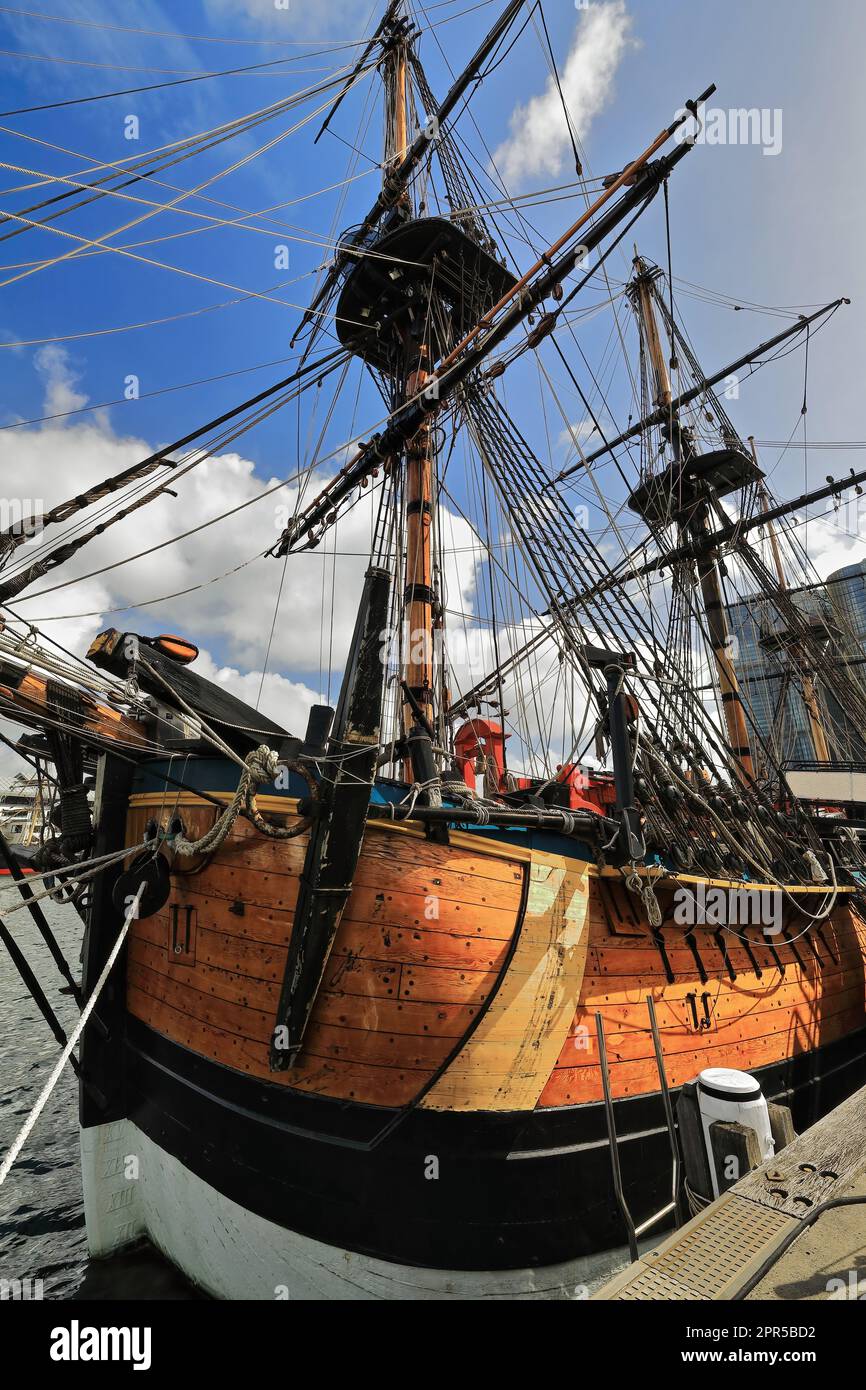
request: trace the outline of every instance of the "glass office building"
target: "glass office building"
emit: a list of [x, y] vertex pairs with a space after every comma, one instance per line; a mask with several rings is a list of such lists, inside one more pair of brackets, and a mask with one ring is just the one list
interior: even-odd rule
[[[776, 760], [812, 760], [814, 752], [807, 712], [797, 686], [786, 678], [784, 657], [772, 648], [772, 636], [780, 627], [779, 615], [767, 599], [755, 596], [729, 605], [727, 611], [732, 644], [732, 656], [744, 704], [752, 754], [758, 775], [766, 774], [764, 745], [768, 745]], [[798, 607], [812, 607], [817, 601], [812, 594], [797, 595]]]
[[[797, 682], [786, 681], [784, 655], [774, 648], [773, 635], [781, 628], [781, 620], [769, 599], [754, 596], [728, 606], [729, 629], [735, 641], [732, 654], [746, 708], [753, 757], [760, 772], [765, 770], [761, 742], [769, 745], [775, 759], [786, 762], [814, 760], [815, 756], [808, 715]], [[866, 561], [837, 570], [824, 584], [790, 594], [800, 611], [819, 623], [826, 622], [837, 642], [848, 648], [852, 675], [861, 682], [866, 681]], [[866, 761], [865, 732], [856, 728], [835, 696], [831, 671], [818, 669], [814, 675], [832, 757], [842, 760]]]
[[847, 629], [857, 639], [858, 645], [866, 650], [866, 561], [844, 567], [830, 575], [825, 590], [831, 609], [842, 627]]

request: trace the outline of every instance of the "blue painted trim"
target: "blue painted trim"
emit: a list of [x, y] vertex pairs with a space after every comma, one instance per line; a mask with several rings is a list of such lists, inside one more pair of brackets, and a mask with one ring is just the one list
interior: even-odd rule
[[[238, 768], [227, 759], [205, 758], [188, 758], [183, 754], [171, 759], [162, 759], [139, 765], [131, 794], [157, 793], [165, 795], [168, 805], [180, 790], [164, 780], [166, 774], [185, 784], [192, 791], [232, 793], [237, 789]], [[590, 844], [552, 832], [511, 827], [501, 828], [492, 825], [459, 825], [454, 827], [462, 832], [530, 850], [544, 850], [578, 860], [594, 861], [595, 856]], [[397, 804], [406, 797], [406, 785], [380, 778], [374, 788], [370, 801], [377, 805]], [[307, 795], [307, 787], [302, 778], [291, 772], [288, 787], [276, 787], [273, 783], [259, 787], [260, 794], [290, 799]]]

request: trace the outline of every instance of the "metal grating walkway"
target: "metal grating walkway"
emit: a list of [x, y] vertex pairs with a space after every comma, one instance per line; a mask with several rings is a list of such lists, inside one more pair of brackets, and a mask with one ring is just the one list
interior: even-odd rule
[[[592, 1295], [593, 1299], [641, 1301], [666, 1300], [713, 1301], [731, 1299], [814, 1207], [843, 1190], [846, 1182], [866, 1173], [862, 1139], [866, 1128], [866, 1090], [865, 1086], [757, 1170], [747, 1174], [712, 1204]], [[772, 1289], [779, 1281], [777, 1270], [775, 1279], [768, 1274], [751, 1296], [776, 1297]], [[854, 1227], [854, 1247], [866, 1251], [866, 1222]], [[850, 1263], [851, 1236], [839, 1222]], [[808, 1264], [806, 1246], [795, 1245]], [[816, 1246], [827, 1243], [823, 1228]], [[825, 1223], [829, 1214], [819, 1217]]]
[[612, 1281], [594, 1297], [618, 1300], [720, 1300], [728, 1298], [761, 1263], [790, 1228], [797, 1224], [797, 1218], [769, 1209], [729, 1192]]

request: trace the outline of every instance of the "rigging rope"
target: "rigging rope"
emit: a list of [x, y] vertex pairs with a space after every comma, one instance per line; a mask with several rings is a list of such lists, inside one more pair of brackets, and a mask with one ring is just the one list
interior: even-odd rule
[[53, 1092], [66, 1064], [71, 1057], [115, 964], [131, 924], [137, 917], [141, 899], [147, 884], [143, 880], [129, 904], [121, 929], [96, 983], [82, 1010], [80, 1017], [34, 1105], [0, 1166], [0, 1187], [4, 1183]]

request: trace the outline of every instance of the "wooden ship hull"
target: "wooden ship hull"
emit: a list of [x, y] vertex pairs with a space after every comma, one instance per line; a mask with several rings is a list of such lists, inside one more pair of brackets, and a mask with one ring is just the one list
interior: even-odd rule
[[[856, 1087], [866, 1055], [865, 923], [866, 798], [854, 794], [866, 715], [858, 633], [814, 618], [794, 601], [816, 577], [786, 517], [866, 481], [865, 472], [778, 504], [713, 386], [827, 322], [845, 300], [819, 307], [709, 377], [696, 359], [660, 269], [636, 253], [626, 291], [638, 332], [639, 372], [629, 370], [628, 429], [607, 439], [554, 332], [574, 325], [565, 311], [637, 219], [692, 149], [712, 84], [602, 186], [569, 196], [575, 221], [537, 246], [502, 229], [453, 128], [476, 86], [509, 52], [523, 0], [509, 0], [440, 101], [423, 71], [408, 8], [393, 0], [353, 70], [332, 82], [336, 98], [320, 134], [365, 68], [379, 68], [385, 97], [382, 184], [362, 222], [342, 233], [295, 334], [297, 369], [168, 445], [30, 519], [41, 529], [74, 523], [0, 579], [0, 607], [143, 506], [274, 412], [315, 387], [305, 464], [285, 482], [286, 513], [266, 554], [291, 564], [297, 593], [309, 579], [306, 552], [332, 558], [330, 606], [323, 581], [319, 627], [280, 612], [281, 580], [266, 648], [263, 613], [246, 649], [262, 642], [261, 694], [279, 620], [294, 660], [318, 647], [340, 689], [335, 708], [313, 703], [302, 738], [190, 669], [199, 648], [175, 633], [100, 632], [80, 666], [33, 644], [34, 629], [0, 635], [0, 702], [46, 737], [41, 759], [53, 762], [51, 826], [35, 862], [86, 923], [80, 987], [34, 900], [27, 904], [83, 1014], [69, 1040], [8, 932], [5, 945], [80, 1077], [83, 1178], [90, 1251], [105, 1256], [147, 1237], [209, 1294], [227, 1298], [579, 1297], [600, 1258], [627, 1239], [611, 1164], [618, 1152], [627, 1206], [640, 1230], [655, 1228], [680, 1198], [666, 1100], [711, 1065], [750, 1073], [805, 1126]], [[514, 397], [524, 423], [511, 415], [499, 377], [549, 340], [600, 437], [587, 455], [540, 356], [541, 413]], [[371, 537], [349, 650], [334, 649], [339, 522], [368, 498]], [[762, 733], [754, 690], [739, 676], [731, 610], [773, 608], [754, 640], [782, 694], [770, 734]], [[768, 893], [785, 914], [770, 924], [679, 920], [682, 892]], [[591, 482], [607, 521], [598, 544], [564, 480], [602, 460], [619, 471]], [[789, 698], [801, 695], [817, 766], [789, 766], [780, 722]], [[355, 412], [331, 418], [357, 358], [380, 425], [356, 435]], [[460, 630], [491, 655], [494, 667], [461, 692]], [[558, 408], [579, 457], [555, 474], [546, 397]], [[617, 518], [627, 504], [647, 533], [626, 547]], [[35, 528], [0, 532], [0, 567]], [[245, 565], [144, 605], [150, 612]], [[334, 371], [331, 406], [318, 418], [319, 388]], [[235, 516], [236, 506], [172, 540]], [[640, 457], [613, 452], [640, 438]]]
[[[852, 1089], [866, 1053], [865, 924], [852, 897], [841, 895], [832, 917], [809, 930], [793, 908], [779, 936], [684, 929], [670, 921], [671, 887], [656, 886], [666, 923], [654, 934], [618, 869], [600, 869], [573, 839], [534, 832], [452, 832], [450, 844], [435, 844], [407, 824], [368, 823], [352, 891], [331, 950], [298, 1064], [286, 1073], [269, 1070], [269, 1050], [307, 838], [275, 843], [241, 820], [217, 854], [173, 872], [171, 895], [162, 910], [134, 922], [118, 972], [106, 1037], [89, 1032], [83, 1060], [108, 1101], [107, 1110], [82, 1097], [82, 1151], [88, 1236], [93, 1254], [106, 1255], [146, 1236], [193, 1280], [218, 1297], [435, 1298], [485, 1296], [575, 1297], [600, 1251], [624, 1244], [623, 1226], [614, 1201], [594, 1014], [602, 1013], [626, 1196], [638, 1223], [671, 1201], [670, 1155], [645, 997], [652, 994], [662, 1032], [667, 1082], [675, 1090], [710, 1065], [747, 1070], [805, 1126]], [[103, 834], [139, 844], [147, 821], [181, 818], [188, 834], [202, 834], [219, 814], [211, 804], [163, 784], [152, 770], [130, 790], [118, 789]], [[97, 895], [85, 952], [87, 975], [97, 974], [118, 928], [107, 875]], [[209, 759], [196, 769], [203, 788], [228, 802], [233, 767]], [[259, 810], [277, 822], [295, 812], [291, 787], [286, 795], [259, 796]], [[125, 1180], [129, 1155], [139, 1156], [138, 1181]]]

